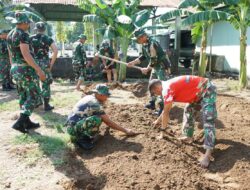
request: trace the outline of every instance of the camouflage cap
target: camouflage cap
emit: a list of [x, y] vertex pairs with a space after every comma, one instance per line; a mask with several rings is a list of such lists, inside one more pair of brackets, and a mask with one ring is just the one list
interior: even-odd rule
[[26, 23], [31, 23], [31, 20], [30, 20], [25, 12], [16, 12], [15, 15], [15, 19], [11, 22], [15, 24]]
[[83, 34], [81, 34], [81, 35], [77, 37], [80, 39], [85, 39], [86, 41], [87, 37], [87, 36]]
[[137, 38], [141, 37], [143, 35], [147, 35], [147, 33], [142, 29], [136, 29], [133, 34], [134, 34], [134, 37]]
[[95, 89], [94, 91], [93, 89], [93, 92], [103, 95], [110, 96], [111, 95], [109, 91], [109, 88], [104, 84], [98, 84]]
[[38, 22], [35, 24], [35, 28], [33, 29], [44, 31], [46, 30], [46, 24], [43, 22]]

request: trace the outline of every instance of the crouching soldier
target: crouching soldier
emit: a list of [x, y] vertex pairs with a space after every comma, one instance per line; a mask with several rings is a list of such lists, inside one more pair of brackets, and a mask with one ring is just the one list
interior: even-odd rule
[[179, 140], [191, 141], [194, 131], [194, 116], [197, 111], [202, 111], [203, 126], [205, 135], [204, 146], [206, 152], [200, 159], [200, 163], [202, 167], [208, 167], [212, 151], [215, 145], [215, 119], [217, 118], [216, 101], [216, 88], [208, 79], [196, 76], [180, 76], [169, 80], [168, 81], [152, 80], [149, 85], [149, 89], [151, 94], [158, 95], [162, 95], [164, 99], [164, 109], [161, 115], [154, 123], [156, 126], [161, 120], [163, 129], [167, 127], [169, 119], [169, 113], [172, 107], [173, 102], [180, 102], [187, 103], [184, 110], [182, 134], [184, 135]]
[[67, 131], [70, 136], [72, 141], [79, 146], [84, 149], [89, 150], [94, 147], [94, 137], [98, 134], [100, 126], [103, 122], [111, 128], [121, 131], [130, 136], [136, 135], [137, 134], [128, 129], [126, 129], [113, 122], [104, 111], [102, 106], [107, 100], [110, 95], [108, 87], [104, 84], [96, 85], [96, 89], [94, 91], [94, 95], [88, 95], [81, 99], [74, 107], [72, 113], [68, 117], [67, 124]]

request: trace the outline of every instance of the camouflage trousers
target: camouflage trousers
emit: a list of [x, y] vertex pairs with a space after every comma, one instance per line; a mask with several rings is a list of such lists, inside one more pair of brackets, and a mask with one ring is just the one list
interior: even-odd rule
[[38, 85], [40, 88], [40, 82], [41, 82], [41, 89], [42, 97], [45, 98], [50, 98], [51, 96], [51, 90], [50, 86], [53, 82], [53, 80], [51, 72], [49, 69], [49, 65], [50, 61], [47, 59], [38, 59], [40, 60], [36, 60], [38, 65], [42, 69], [46, 76], [46, 80], [44, 81], [39, 81], [38, 80]]
[[82, 138], [86, 136], [90, 138], [91, 138], [99, 132], [99, 128], [102, 122], [102, 120], [100, 117], [96, 116], [89, 116], [91, 117], [84, 118], [76, 123], [68, 123], [67, 126], [67, 132], [71, 137], [73, 139], [78, 139]]
[[84, 81], [86, 77], [86, 69], [84, 64], [78, 63], [74, 63], [74, 60], [73, 62], [73, 71], [75, 79], [76, 80], [80, 80]]
[[202, 118], [205, 137], [204, 144], [204, 148], [207, 149], [213, 149], [215, 145], [215, 121], [217, 117], [216, 102], [217, 93], [216, 92], [216, 87], [210, 82], [208, 82], [203, 94], [201, 94], [201, 100], [197, 103], [187, 104], [184, 110], [183, 121], [183, 126], [182, 131], [183, 135], [187, 136], [188, 137], [192, 137], [194, 132], [194, 117], [197, 111], [202, 111]]
[[3, 85], [9, 84], [11, 81], [10, 70], [11, 66], [8, 58], [0, 58], [0, 80], [1, 80]]
[[19, 103], [21, 111], [21, 113], [30, 116], [35, 108], [40, 104], [42, 103], [41, 94], [40, 88], [37, 85], [38, 77], [35, 72], [35, 71], [32, 67], [28, 66], [12, 66], [11, 69], [11, 73], [13, 78], [16, 82], [17, 89], [19, 97]]
[[[168, 80], [169, 77], [164, 69], [153, 69], [151, 73], [149, 81], [151, 81], [153, 79], [158, 79], [162, 81], [164, 81]], [[157, 97], [155, 96], [151, 96], [150, 101], [155, 101], [153, 102], [157, 101], [157, 102], [160, 107], [164, 107], [164, 103], [163, 98], [162, 96]]]

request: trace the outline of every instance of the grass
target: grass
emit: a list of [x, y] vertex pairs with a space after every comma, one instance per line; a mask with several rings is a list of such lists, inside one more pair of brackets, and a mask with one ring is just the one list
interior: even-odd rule
[[52, 97], [52, 101], [51, 103], [58, 108], [70, 107], [74, 107], [73, 106], [76, 102], [80, 100], [81, 96], [80, 98], [79, 93], [74, 92], [70, 92], [68, 93], [57, 93]]
[[35, 164], [38, 160], [45, 156], [50, 158], [51, 161], [54, 166], [59, 166], [65, 163], [65, 162], [62, 155], [69, 147], [69, 136], [65, 134], [54, 134], [52, 138], [52, 136], [48, 136], [37, 134], [30, 134], [32, 135], [24, 134], [20, 134], [22, 135], [15, 136], [12, 142], [15, 145], [21, 145], [29, 147], [27, 146], [34, 144], [38, 144], [38, 146], [31, 147], [33, 148], [31, 149], [27, 148], [27, 151], [24, 152], [23, 158], [25, 162], [29, 165]]
[[19, 110], [19, 105], [18, 100], [10, 100], [12, 101], [1, 103], [0, 104], [0, 111], [12, 111]]
[[[37, 133], [27, 134], [22, 134], [14, 137], [10, 142], [16, 146], [18, 150], [20, 145], [23, 150], [20, 155], [21, 155], [21, 160], [30, 165], [34, 164], [43, 158], [49, 158], [51, 162], [54, 166], [59, 166], [65, 164], [64, 155], [71, 146], [69, 135], [65, 134], [63, 130], [63, 126], [66, 120], [67, 116], [66, 114], [71, 111], [72, 108], [75, 104], [81, 98], [80, 93], [72, 90], [64, 85], [68, 83], [63, 80], [59, 78], [54, 85], [52, 89], [54, 88], [55, 92], [52, 97], [53, 98], [51, 102], [56, 108], [61, 108], [67, 111], [62, 113], [60, 112], [48, 112], [38, 111], [34, 112], [35, 117], [37, 117], [36, 121], [40, 121], [41, 124], [47, 127], [53, 128], [53, 130], [42, 130], [44, 134], [42, 135]], [[18, 100], [11, 100], [13, 101], [5, 102], [0, 104], [0, 111], [12, 111], [19, 110]]]

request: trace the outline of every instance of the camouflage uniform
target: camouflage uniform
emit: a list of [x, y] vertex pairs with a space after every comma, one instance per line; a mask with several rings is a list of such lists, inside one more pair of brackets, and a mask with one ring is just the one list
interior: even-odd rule
[[48, 100], [51, 96], [50, 84], [51, 85], [53, 81], [52, 75], [49, 69], [50, 69], [49, 50], [49, 48], [54, 41], [49, 37], [47, 35], [41, 34], [38, 34], [31, 36], [31, 44], [33, 48], [35, 56], [35, 59], [40, 68], [43, 70], [46, 76], [46, 80], [44, 81], [42, 81], [42, 94], [43, 98], [48, 98]]
[[99, 132], [99, 125], [100, 127], [102, 121], [101, 120], [99, 116], [105, 114], [105, 113], [102, 106], [94, 96], [90, 95], [86, 96], [79, 101], [74, 108], [73, 111], [69, 116], [67, 122], [68, 125], [67, 130], [70, 135], [77, 138], [78, 136], [79, 138], [82, 136], [87, 136], [91, 138], [96, 134]]
[[[105, 48], [102, 46], [99, 51], [99, 54], [110, 58], [114, 58], [115, 54], [113, 48], [108, 45], [109, 46]], [[109, 66], [108, 70], [116, 69], [116, 63], [114, 63], [110, 66], [108, 65], [110, 65], [112, 61], [108, 60], [106, 60], [106, 65]]]
[[77, 144], [84, 149], [92, 149], [94, 145], [93, 142], [94, 136], [98, 134], [99, 132], [99, 128], [102, 122], [102, 120], [100, 116], [101, 115], [105, 114], [105, 113], [101, 105], [95, 97], [91, 95], [87, 96], [86, 96], [78, 102], [74, 108], [72, 113], [69, 116], [67, 122], [67, 131], [68, 133], [71, 137], [72, 142], [73, 142]]
[[[152, 69], [151, 74], [149, 80], [150, 81], [153, 79], [158, 79], [164, 81], [168, 79], [169, 77], [166, 72], [165, 70], [170, 68], [170, 62], [166, 54], [163, 50], [159, 43], [157, 41], [150, 37], [148, 37], [148, 39], [147, 43], [143, 45], [142, 50], [142, 54], [139, 58], [140, 62], [145, 61], [145, 60], [149, 62], [149, 66], [154, 69]], [[152, 109], [155, 109], [155, 102], [157, 98], [157, 97], [152, 96], [149, 102], [145, 107]], [[157, 114], [160, 115], [162, 112], [164, 106], [163, 99], [162, 97], [158, 97], [158, 103], [160, 108]], [[138, 38], [143, 35], [146, 35], [145, 31], [140, 29], [139, 29], [134, 32], [134, 35]], [[153, 55], [152, 53], [152, 49], [154, 53]]]
[[216, 91], [216, 87], [209, 81], [207, 81], [207, 82], [203, 84], [201, 88], [201, 94], [197, 95], [199, 96], [201, 100], [197, 103], [187, 104], [184, 110], [183, 121], [183, 126], [182, 131], [184, 135], [188, 137], [192, 137], [194, 132], [194, 117], [195, 113], [201, 109], [202, 111], [202, 115], [204, 130], [205, 135], [204, 146], [205, 149], [210, 149], [214, 148], [215, 142], [215, 119], [217, 118], [216, 101], [217, 94]]
[[85, 76], [86, 78], [86, 73], [85, 66], [87, 59], [85, 50], [84, 46], [85, 45], [78, 41], [74, 43], [74, 49], [72, 61], [74, 76], [75, 76], [75, 80], [84, 80]]
[[7, 46], [7, 41], [3, 39], [0, 39], [0, 78], [2, 81], [2, 83], [3, 87], [7, 87], [9, 85], [11, 81], [10, 72], [11, 65], [10, 64], [8, 51]]
[[11, 56], [12, 61], [11, 74], [14, 80], [16, 81], [17, 89], [19, 96], [19, 102], [21, 110], [21, 113], [30, 116], [32, 113], [34, 108], [39, 104], [42, 102], [40, 94], [41, 94], [40, 89], [37, 85], [38, 77], [34, 69], [26, 63], [21, 52], [20, 45], [20, 43], [26, 44], [30, 44], [30, 41], [29, 34], [20, 29], [14, 28], [9, 34], [7, 38], [7, 41], [10, 52], [11, 50], [12, 58]]
[[[155, 78], [163, 81], [168, 79], [168, 77], [166, 74], [165, 70], [169, 68], [170, 68], [170, 63], [166, 55], [160, 45], [157, 41], [149, 37], [148, 39], [148, 43], [143, 45], [142, 50], [142, 56], [138, 57], [141, 62], [145, 60], [146, 60], [149, 62], [149, 66], [153, 68], [151, 75], [149, 80], [155, 79]], [[150, 51], [153, 47], [154, 48], [156, 52], [156, 55], [151, 55]]]
[[[92, 149], [94, 145], [93, 140], [95, 135], [96, 136], [99, 132], [99, 128], [102, 122], [101, 115], [105, 115], [105, 113], [101, 104], [96, 98], [95, 95], [88, 95], [83, 98], [74, 106], [73, 111], [68, 117], [67, 124], [66, 122], [67, 127], [67, 131], [70, 135], [72, 141], [80, 146], [81, 148], [86, 149]], [[102, 84], [98, 84], [93, 92], [107, 96], [109, 96], [110, 95], [109, 90], [107, 86]]]

